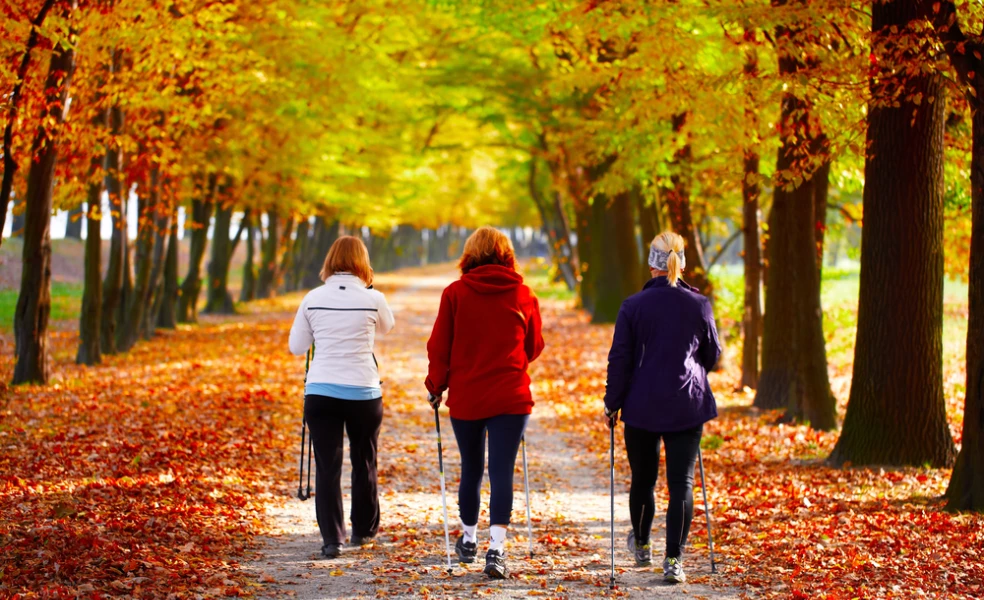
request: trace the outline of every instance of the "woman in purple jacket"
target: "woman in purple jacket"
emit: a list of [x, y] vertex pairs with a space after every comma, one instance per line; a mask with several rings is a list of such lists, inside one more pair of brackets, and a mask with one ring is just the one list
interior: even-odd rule
[[624, 300], [618, 315], [609, 360], [604, 413], [610, 427], [615, 427], [619, 410], [625, 426], [625, 444], [632, 474], [629, 500], [632, 525], [627, 542], [638, 566], [651, 565], [650, 533], [655, 513], [654, 490], [658, 474], [660, 443], [665, 445], [669, 503], [666, 514], [666, 553], [663, 565], [665, 582], [684, 583], [682, 550], [686, 543], [693, 514], [693, 475], [704, 423], [717, 416], [716, 404], [706, 374], [714, 367], [721, 353], [710, 301], [679, 278], [685, 266], [684, 239], [673, 232], [663, 232], [652, 241], [648, 262], [652, 276], [642, 291]]

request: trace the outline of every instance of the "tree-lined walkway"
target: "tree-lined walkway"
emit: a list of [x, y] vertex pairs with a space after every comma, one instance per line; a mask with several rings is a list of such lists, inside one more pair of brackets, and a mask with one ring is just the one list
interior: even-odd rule
[[[388, 298], [397, 319], [397, 329], [378, 344], [386, 412], [380, 439], [381, 530], [373, 546], [363, 549], [346, 548], [339, 560], [325, 561], [318, 558], [321, 542], [314, 516], [314, 502], [293, 499], [273, 510], [274, 534], [266, 538], [259, 561], [250, 566], [267, 585], [266, 596], [286, 595], [303, 599], [383, 596], [494, 597], [582, 597], [607, 594], [610, 569], [608, 461], [583, 456], [584, 440], [579, 434], [565, 431], [564, 396], [538, 400], [527, 432], [535, 558], [529, 561], [521, 458], [517, 460], [513, 522], [507, 547], [511, 578], [504, 582], [490, 581], [482, 574], [484, 547], [488, 534], [488, 481], [486, 477], [480, 528], [479, 560], [471, 566], [454, 564], [453, 577], [447, 576], [433, 414], [424, 398], [422, 382], [427, 366], [425, 343], [434, 320], [443, 288], [453, 280], [454, 273], [435, 271], [419, 278], [382, 277], [382, 288], [394, 290]], [[735, 598], [737, 593], [716, 590], [703, 583], [666, 587], [657, 568], [635, 569], [624, 546], [629, 524], [625, 488], [619, 483], [617, 503], [616, 556], [619, 595], [634, 597], [677, 597], [681, 592], [707, 598]], [[445, 409], [441, 411], [452, 543], [458, 534], [456, 483], [460, 474], [457, 447]], [[688, 562], [688, 576], [707, 582], [710, 568], [702, 552]], [[558, 322], [544, 324], [549, 353], [556, 351], [566, 335]], [[350, 470], [347, 462], [343, 477], [348, 512]], [[544, 369], [534, 368], [534, 377], [555, 377], [550, 365]], [[598, 397], [582, 399], [594, 410], [601, 406]], [[661, 534], [654, 532], [654, 542], [662, 546]], [[592, 426], [603, 427], [601, 419], [592, 419]], [[536, 386], [549, 391], [550, 384], [541, 382]]]
[[[57, 376], [51, 385], [6, 388], [0, 413], [0, 596], [93, 597], [217, 597], [246, 594], [328, 597], [399, 595], [582, 597], [607, 594], [608, 434], [598, 417], [611, 327], [591, 325], [588, 316], [553, 300], [543, 302], [545, 351], [532, 370], [537, 403], [529, 434], [536, 558], [521, 558], [526, 546], [521, 471], [517, 470], [515, 523], [509, 546], [514, 577], [504, 583], [484, 581], [477, 566], [456, 569], [452, 579], [442, 571], [443, 533], [432, 414], [422, 397], [424, 347], [448, 269], [432, 267], [384, 275], [379, 282], [397, 310], [398, 330], [379, 344], [387, 406], [380, 452], [383, 530], [374, 549], [319, 562], [313, 503], [295, 501], [304, 361], [286, 353], [287, 334], [299, 295], [259, 302], [235, 320], [206, 316], [198, 327], [181, 327], [95, 368], [74, 366], [75, 334], [59, 331], [51, 337]], [[705, 521], [698, 501], [687, 564], [691, 596], [732, 597], [725, 585], [754, 597], [907, 597], [917, 588], [928, 597], [973, 597], [982, 595], [984, 522], [980, 516], [944, 513], [940, 499], [950, 473], [944, 469], [834, 469], [824, 464], [837, 435], [776, 423], [779, 413], [751, 410], [751, 395], [731, 393], [740, 375], [727, 371], [712, 376], [722, 415], [705, 428], [704, 453], [722, 576], [708, 576]], [[617, 456], [619, 594], [642, 597], [658, 592], [676, 594], [681, 588], [661, 588], [658, 568], [635, 570], [622, 546], [627, 526], [627, 468], [619, 430]], [[451, 515], [455, 514], [456, 451], [446, 414], [444, 420]], [[1, 352], [0, 376], [13, 370], [11, 352]], [[661, 547], [660, 518], [653, 539]]]

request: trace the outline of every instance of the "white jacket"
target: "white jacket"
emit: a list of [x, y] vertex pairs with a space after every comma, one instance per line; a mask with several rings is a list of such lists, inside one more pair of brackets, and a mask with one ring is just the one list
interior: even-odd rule
[[364, 387], [376, 387], [381, 384], [373, 353], [376, 333], [385, 334], [394, 328], [394, 317], [382, 293], [366, 288], [364, 283], [354, 275], [342, 273], [329, 277], [325, 284], [309, 292], [300, 305], [289, 335], [289, 348], [293, 355], [304, 355], [313, 342], [316, 352], [308, 370], [307, 383], [328, 383]]

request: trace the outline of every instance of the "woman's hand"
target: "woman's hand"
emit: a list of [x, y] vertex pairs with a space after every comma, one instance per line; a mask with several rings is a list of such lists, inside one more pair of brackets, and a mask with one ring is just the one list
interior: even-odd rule
[[613, 429], [618, 421], [618, 410], [612, 410], [605, 406], [604, 413], [607, 424], [609, 429]]
[[443, 394], [436, 396], [429, 392], [428, 393], [427, 400], [433, 409], [437, 410], [440, 406], [443, 398]]

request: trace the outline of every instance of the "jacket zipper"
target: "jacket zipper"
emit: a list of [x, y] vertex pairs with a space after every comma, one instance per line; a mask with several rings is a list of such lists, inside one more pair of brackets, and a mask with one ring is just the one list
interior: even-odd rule
[[642, 366], [646, 348], [645, 342], [642, 346], [642, 351], [639, 363], [639, 367], [641, 368]]

